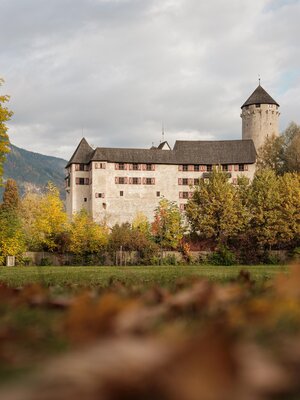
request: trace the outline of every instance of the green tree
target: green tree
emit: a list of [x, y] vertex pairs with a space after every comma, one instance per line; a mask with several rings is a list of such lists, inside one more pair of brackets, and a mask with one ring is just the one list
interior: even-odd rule
[[81, 210], [80, 212], [74, 215], [70, 227], [70, 251], [75, 254], [81, 256], [98, 253], [104, 249], [108, 242], [108, 231], [105, 226], [101, 226], [94, 222], [92, 218], [88, 214], [86, 210]]
[[186, 214], [191, 226], [193, 232], [198, 234], [201, 238], [213, 238], [219, 243], [226, 243], [231, 238], [240, 233], [244, 228], [247, 222], [247, 213], [242, 201], [238, 186], [236, 187], [229, 183], [227, 174], [221, 171], [214, 169], [208, 180], [201, 179], [198, 186], [196, 186], [192, 197], [187, 204]]
[[[2, 185], [3, 167], [3, 162], [4, 164], [6, 154], [10, 151], [9, 148], [9, 138], [7, 133], [8, 129], [6, 123], [8, 121], [9, 121], [13, 114], [5, 105], [9, 100], [9, 96], [5, 95], [0, 96], [0, 186]], [[0, 77], [0, 88], [4, 82]]]
[[157, 243], [163, 248], [177, 249], [183, 237], [184, 231], [181, 214], [176, 204], [164, 198], [163, 197], [160, 201], [158, 206], [155, 210], [154, 220], [151, 227], [152, 234], [155, 241]]

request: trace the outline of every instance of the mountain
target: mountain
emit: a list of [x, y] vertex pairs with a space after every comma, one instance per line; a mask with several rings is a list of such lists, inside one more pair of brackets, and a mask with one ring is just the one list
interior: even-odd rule
[[[4, 181], [8, 178], [15, 179], [19, 187], [20, 194], [24, 194], [28, 190], [32, 190], [36, 192], [42, 192], [49, 181], [53, 182], [60, 191], [62, 199], [65, 199], [64, 179], [65, 175], [65, 171], [64, 169], [67, 163], [68, 162], [63, 159], [44, 155], [25, 150], [12, 145], [11, 146], [11, 151], [7, 156], [7, 158], [4, 164]], [[3, 188], [0, 188], [0, 198], [2, 198]]]

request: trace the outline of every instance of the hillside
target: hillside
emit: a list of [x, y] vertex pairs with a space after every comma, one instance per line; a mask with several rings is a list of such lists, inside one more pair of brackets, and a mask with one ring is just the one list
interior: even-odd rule
[[[66, 161], [62, 159], [28, 151], [17, 147], [11, 144], [11, 152], [7, 155], [7, 159], [4, 165], [4, 180], [11, 178], [17, 181], [21, 195], [27, 190], [33, 190], [38, 192], [42, 192], [49, 181], [53, 182], [59, 189], [63, 200], [65, 197], [64, 182]], [[0, 198], [2, 198], [3, 188], [0, 188]]]

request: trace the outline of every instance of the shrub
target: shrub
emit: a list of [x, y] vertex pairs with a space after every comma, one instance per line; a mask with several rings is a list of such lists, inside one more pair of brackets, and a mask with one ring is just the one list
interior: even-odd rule
[[209, 263], [213, 265], [217, 265], [222, 266], [220, 265], [228, 266], [233, 265], [237, 263], [236, 255], [230, 250], [225, 246], [220, 245], [217, 250], [210, 255], [209, 255], [207, 260]]
[[52, 266], [53, 264], [52, 260], [51, 259], [47, 257], [44, 257], [41, 259], [40, 266]]

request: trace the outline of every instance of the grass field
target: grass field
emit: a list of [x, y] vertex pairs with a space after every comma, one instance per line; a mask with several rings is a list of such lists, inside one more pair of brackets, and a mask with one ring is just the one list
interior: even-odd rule
[[285, 266], [268, 266], [264, 265], [256, 266], [242, 266], [178, 266], [124, 267], [27, 267], [0, 267], [0, 281], [14, 287], [22, 286], [31, 283], [39, 283], [45, 286], [55, 286], [66, 287], [70, 286], [89, 287], [108, 287], [115, 282], [121, 282], [127, 285], [139, 285], [150, 286], [153, 284], [158, 284], [162, 286], [172, 286], [178, 278], [196, 276], [204, 277], [214, 281], [225, 282], [230, 280], [238, 275], [240, 270], [248, 270], [251, 274], [252, 278], [259, 281], [263, 281], [269, 279], [279, 272], [288, 272], [289, 267]]

